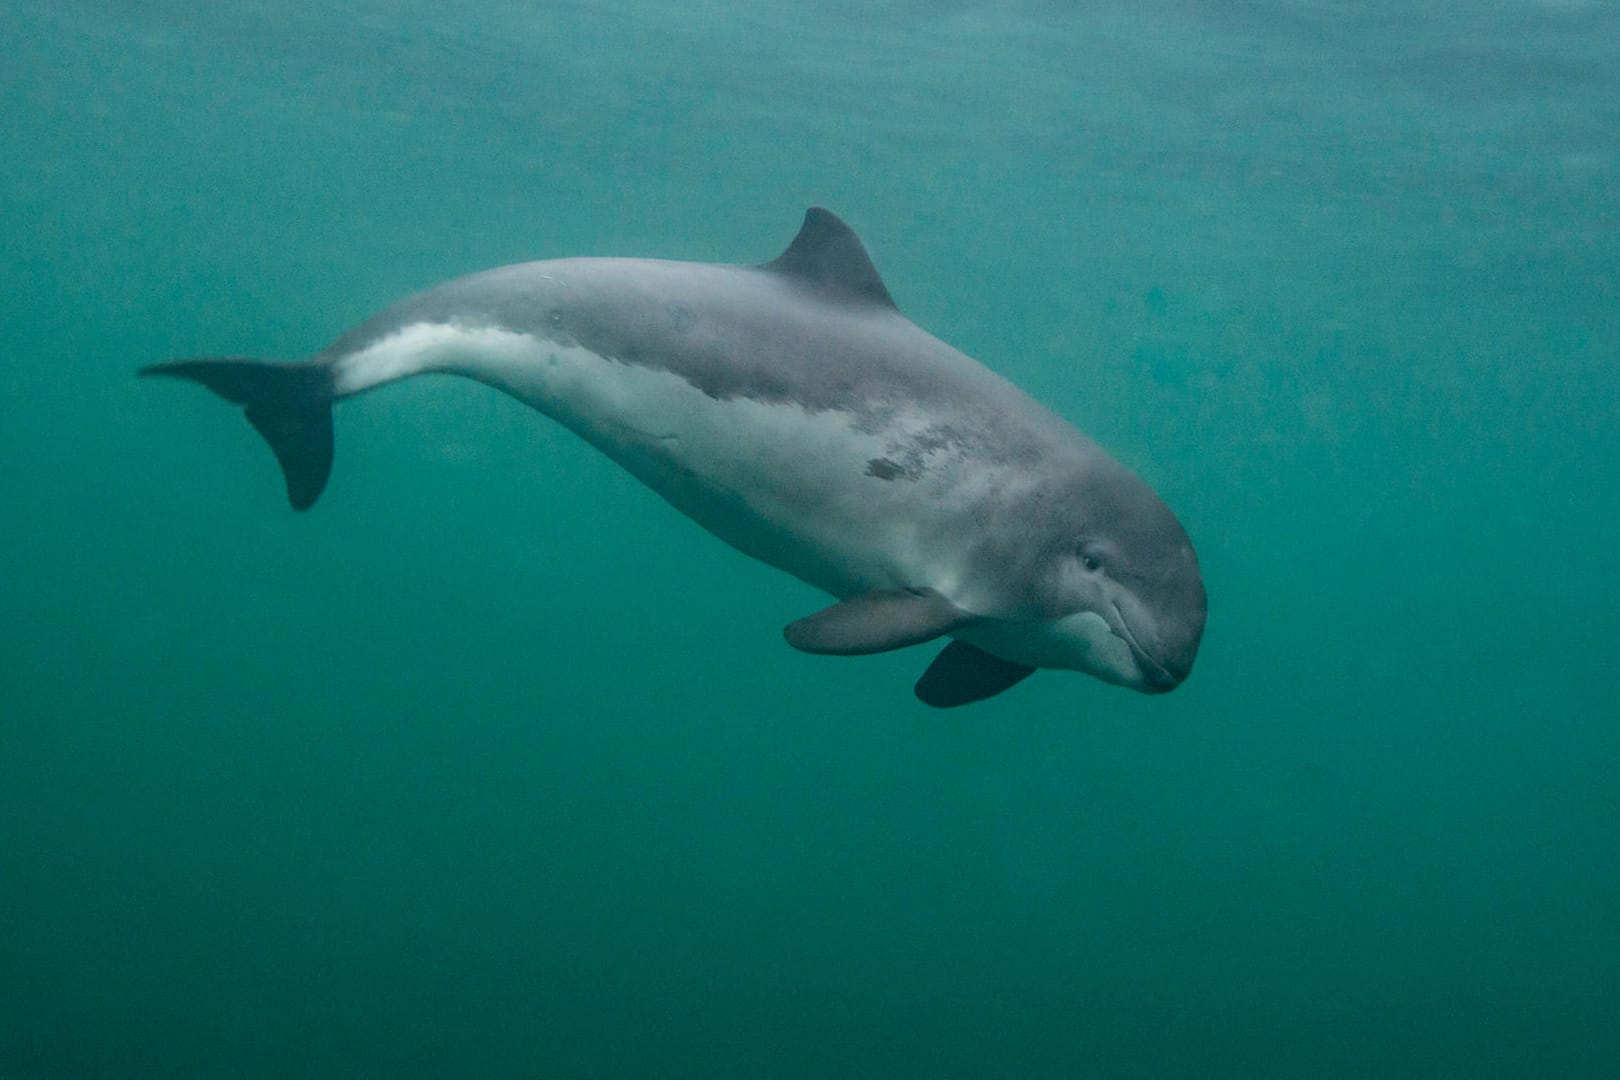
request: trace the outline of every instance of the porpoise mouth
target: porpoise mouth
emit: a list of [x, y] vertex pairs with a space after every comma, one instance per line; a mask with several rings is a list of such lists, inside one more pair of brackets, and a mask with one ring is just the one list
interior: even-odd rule
[[1145, 691], [1152, 693], [1165, 692], [1176, 687], [1182, 680], [1144, 648], [1136, 636], [1118, 603], [1114, 603], [1113, 607], [1118, 621], [1119, 635], [1126, 641], [1146, 678]]

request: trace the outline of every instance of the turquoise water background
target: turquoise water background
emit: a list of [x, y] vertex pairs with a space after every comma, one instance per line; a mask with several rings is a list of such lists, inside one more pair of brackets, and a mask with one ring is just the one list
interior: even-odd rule
[[[1303, 3], [612, 3], [13, 0], [0, 6], [0, 371], [0, 1077], [554, 1076], [558, 1077], [1609, 1076], [1620, 1066], [1620, 480], [1620, 5], [1611, 2]], [[910, 696], [931, 648], [845, 661], [795, 654], [779, 630], [824, 599], [715, 542], [561, 428], [474, 383], [424, 378], [340, 406], [334, 481], [313, 512], [289, 512], [272, 459], [237, 413], [192, 388], [135, 381], [137, 365], [199, 353], [303, 357], [369, 313], [426, 284], [504, 262], [587, 253], [756, 262], [779, 252], [812, 202], [833, 207], [862, 234], [902, 311], [1053, 406], [1143, 474], [1177, 511], [1198, 544], [1212, 607], [1198, 669], [1175, 694], [1154, 699], [1049, 672], [980, 707], [935, 713]]]

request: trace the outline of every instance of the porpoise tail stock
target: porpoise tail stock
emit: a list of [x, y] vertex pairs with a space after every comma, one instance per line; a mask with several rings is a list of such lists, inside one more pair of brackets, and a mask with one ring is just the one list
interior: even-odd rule
[[918, 699], [937, 708], [961, 705], [1001, 693], [1040, 668], [1073, 669], [1146, 693], [1171, 690], [1189, 675], [1205, 626], [1206, 598], [1193, 546], [1177, 518], [1148, 485], [1087, 437], [1008, 382], [904, 318], [853, 230], [829, 211], [812, 207], [788, 250], [764, 265], [708, 264], [621, 258], [558, 259], [502, 267], [436, 285], [372, 316], [305, 361], [285, 363], [234, 357], [184, 359], [145, 367], [140, 374], [189, 379], [240, 407], [277, 457], [293, 509], [308, 510], [323, 492], [333, 464], [333, 403], [388, 383], [430, 372], [460, 374], [499, 389], [568, 427], [719, 539], [832, 595], [837, 603], [786, 626], [786, 641], [806, 652], [836, 655], [875, 653], [950, 638], [915, 686]]

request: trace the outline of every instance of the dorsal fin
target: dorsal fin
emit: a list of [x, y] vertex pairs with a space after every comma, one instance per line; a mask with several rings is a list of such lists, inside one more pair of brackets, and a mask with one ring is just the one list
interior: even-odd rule
[[807, 211], [800, 231], [782, 255], [763, 266], [768, 270], [796, 280], [834, 299], [847, 302], [873, 304], [895, 310], [893, 300], [857, 235], [843, 220], [824, 208], [811, 206]]

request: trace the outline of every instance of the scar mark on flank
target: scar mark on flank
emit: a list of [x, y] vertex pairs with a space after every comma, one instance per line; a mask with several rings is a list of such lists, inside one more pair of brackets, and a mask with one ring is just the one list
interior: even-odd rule
[[899, 464], [888, 458], [875, 458], [869, 460], [864, 474], [884, 480], [893, 480], [897, 478], [906, 476], [906, 470]]
[[682, 303], [676, 302], [671, 302], [666, 305], [666, 310], [669, 316], [671, 325], [677, 333], [684, 334], [690, 332], [697, 322], [697, 317], [690, 307]]

